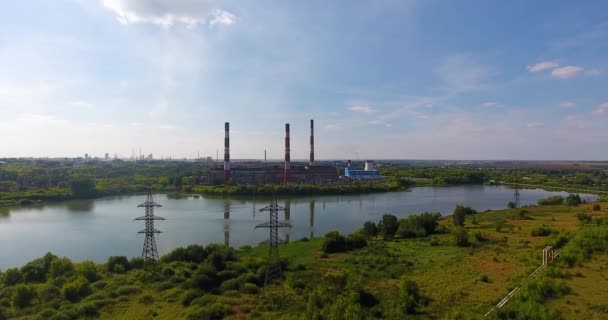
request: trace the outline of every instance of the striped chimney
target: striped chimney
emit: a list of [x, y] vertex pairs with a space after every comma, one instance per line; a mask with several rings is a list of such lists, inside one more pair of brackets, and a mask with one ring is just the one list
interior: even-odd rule
[[289, 123], [285, 123], [285, 135], [286, 133], [285, 140], [285, 164], [284, 179], [284, 183], [287, 184], [289, 183], [290, 163], [290, 127]]
[[229, 183], [230, 175], [230, 162], [229, 133], [229, 122], [225, 122], [225, 140], [224, 161], [224, 183], [227, 184]]
[[311, 132], [310, 139], [310, 166], [314, 166], [314, 121], [312, 118], [310, 121], [310, 128]]

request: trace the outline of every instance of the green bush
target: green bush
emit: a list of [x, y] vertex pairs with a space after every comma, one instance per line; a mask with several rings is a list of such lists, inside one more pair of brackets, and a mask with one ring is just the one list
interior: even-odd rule
[[553, 230], [546, 226], [542, 226], [540, 227], [539, 227], [532, 229], [531, 234], [533, 236], [549, 236], [553, 231]]
[[581, 212], [577, 214], [577, 218], [580, 222], [584, 224], [588, 224], [592, 222], [592, 216], [586, 213], [582, 212]]
[[378, 226], [379, 230], [382, 235], [384, 240], [388, 240], [392, 239], [397, 231], [399, 224], [397, 217], [391, 214], [385, 214], [380, 222]]
[[14, 287], [12, 301], [13, 306], [18, 309], [24, 308], [29, 306], [33, 300], [37, 297], [37, 293], [34, 287], [35, 286], [23, 284], [19, 284]]
[[6, 270], [0, 274], [0, 283], [1, 283], [5, 286], [13, 286], [22, 281], [23, 281], [22, 275], [18, 268], [11, 268]]
[[346, 249], [349, 250], [353, 250], [362, 248], [366, 246], [367, 246], [367, 240], [364, 235], [360, 234], [351, 234], [346, 237], [345, 243], [346, 241]]
[[110, 257], [109, 257], [106, 264], [107, 270], [108, 272], [115, 273], [123, 273], [129, 270], [129, 262], [126, 256], [112, 256]]
[[74, 266], [70, 260], [70, 259], [63, 257], [62, 258], [58, 258], [53, 260], [50, 264], [50, 270], [49, 272], [51, 277], [54, 278], [64, 275], [66, 275], [70, 274], [74, 272]]
[[341, 235], [338, 231], [329, 231], [325, 236], [322, 243], [322, 248], [323, 252], [327, 253], [331, 253], [340, 252], [346, 251], [346, 241], [345, 237]]
[[84, 261], [82, 262], [77, 264], [76, 267], [76, 271], [80, 274], [90, 282], [94, 282], [100, 280], [101, 278], [98, 271], [97, 267], [95, 263], [91, 261]]
[[594, 204], [592, 208], [593, 211], [601, 211], [601, 207], [600, 204]]
[[564, 199], [562, 196], [556, 195], [557, 196], [552, 196], [545, 199], [542, 199], [538, 201], [538, 204], [541, 205], [559, 205], [564, 203]]
[[368, 221], [364, 223], [363, 228], [365, 235], [367, 235], [369, 237], [373, 237], [377, 235], [379, 231], [377, 225], [372, 221]]
[[417, 283], [411, 280], [402, 277], [400, 285], [400, 293], [399, 300], [401, 309], [404, 314], [409, 315], [417, 313], [417, 312], [421, 305], [421, 297]]
[[565, 202], [565, 204], [569, 206], [574, 206], [578, 205], [582, 203], [582, 199], [581, 199], [579, 194], [570, 194], [566, 197]]
[[454, 241], [455, 245], [460, 246], [467, 246], [470, 244], [469, 240], [469, 236], [467, 231], [465, 228], [461, 227], [457, 227], [453, 229], [452, 234], [454, 238]]
[[89, 282], [84, 278], [78, 278], [73, 281], [63, 285], [62, 291], [65, 298], [73, 302], [78, 301], [83, 298], [89, 295], [92, 291]]
[[238, 279], [231, 279], [224, 281], [220, 286], [220, 290], [224, 292], [226, 291], [233, 290], [239, 290], [241, 283]]
[[223, 319], [228, 315], [232, 313], [232, 308], [228, 305], [220, 303], [214, 303], [209, 306], [205, 307], [196, 307], [188, 317], [188, 320], [219, 320]]
[[441, 215], [440, 213], [430, 213], [426, 212], [418, 215], [411, 215], [399, 221], [399, 227], [396, 233], [398, 237], [407, 238], [424, 237], [436, 233], [436, 231]]
[[453, 212], [453, 213], [452, 217], [454, 226], [458, 226], [462, 227], [465, 223], [465, 219], [467, 215], [476, 214], [477, 214], [477, 211], [468, 206], [461, 205], [457, 205]]
[[78, 306], [77, 305], [77, 310], [78, 314], [84, 317], [97, 317], [99, 316], [99, 312], [98, 308], [95, 303], [91, 302], [86, 302], [88, 303], [83, 303]]

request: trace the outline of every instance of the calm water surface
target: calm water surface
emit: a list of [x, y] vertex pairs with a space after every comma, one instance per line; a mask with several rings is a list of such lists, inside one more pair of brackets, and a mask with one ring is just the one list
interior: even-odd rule
[[[39, 206], [12, 208], [0, 208], [0, 269], [22, 265], [49, 252], [78, 261], [90, 259], [101, 263], [110, 255], [140, 256], [144, 236], [136, 233], [144, 228], [143, 222], [132, 220], [144, 214], [143, 209], [136, 206], [145, 201], [144, 194], [83, 201], [70, 201]], [[294, 240], [304, 237], [321, 236], [332, 229], [349, 234], [368, 220], [378, 221], [384, 213], [392, 213], [400, 217], [427, 211], [438, 211], [445, 215], [450, 214], [456, 205], [462, 203], [478, 210], [505, 208], [507, 203], [513, 200], [513, 189], [503, 186], [460, 186], [456, 187], [417, 187], [408, 192], [399, 192], [355, 195], [279, 198], [279, 204], [290, 209], [287, 213], [281, 212], [282, 219], [290, 220], [294, 227], [284, 231], [281, 237]], [[228, 198], [200, 196], [173, 197], [159, 193], [154, 200], [164, 207], [157, 209], [156, 214], [168, 219], [157, 222], [156, 227], [164, 232], [155, 238], [161, 255], [177, 247], [192, 244], [225, 243], [235, 247], [258, 244], [268, 236], [268, 229], [253, 229], [256, 225], [264, 222], [268, 215], [257, 211], [269, 203], [269, 198], [237, 197]], [[556, 194], [568, 195], [564, 192], [550, 192], [538, 189], [521, 191], [521, 205], [534, 204], [540, 199]], [[585, 199], [595, 199], [594, 195], [580, 195]]]

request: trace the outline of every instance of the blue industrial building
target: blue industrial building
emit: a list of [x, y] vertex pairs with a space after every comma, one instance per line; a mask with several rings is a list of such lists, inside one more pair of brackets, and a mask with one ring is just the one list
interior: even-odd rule
[[381, 176], [379, 171], [375, 169], [372, 161], [366, 161], [365, 165], [365, 169], [354, 169], [350, 167], [350, 160], [349, 162], [349, 166], [345, 168], [344, 175], [352, 180], [380, 180]]

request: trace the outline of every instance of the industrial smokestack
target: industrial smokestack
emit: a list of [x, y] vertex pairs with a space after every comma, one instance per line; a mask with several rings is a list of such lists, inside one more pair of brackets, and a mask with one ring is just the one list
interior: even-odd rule
[[285, 140], [285, 164], [284, 179], [284, 183], [287, 184], [289, 183], [290, 163], [290, 127], [289, 123], [285, 123], [285, 135], [286, 133]]
[[348, 168], [352, 167], [351, 166], [351, 160], [348, 160], [347, 165]]
[[230, 175], [230, 162], [229, 141], [229, 122], [225, 122], [225, 142], [224, 163], [224, 183], [227, 184], [229, 183]]
[[311, 136], [310, 134], [310, 166], [314, 166], [314, 121], [312, 118], [310, 121]]

